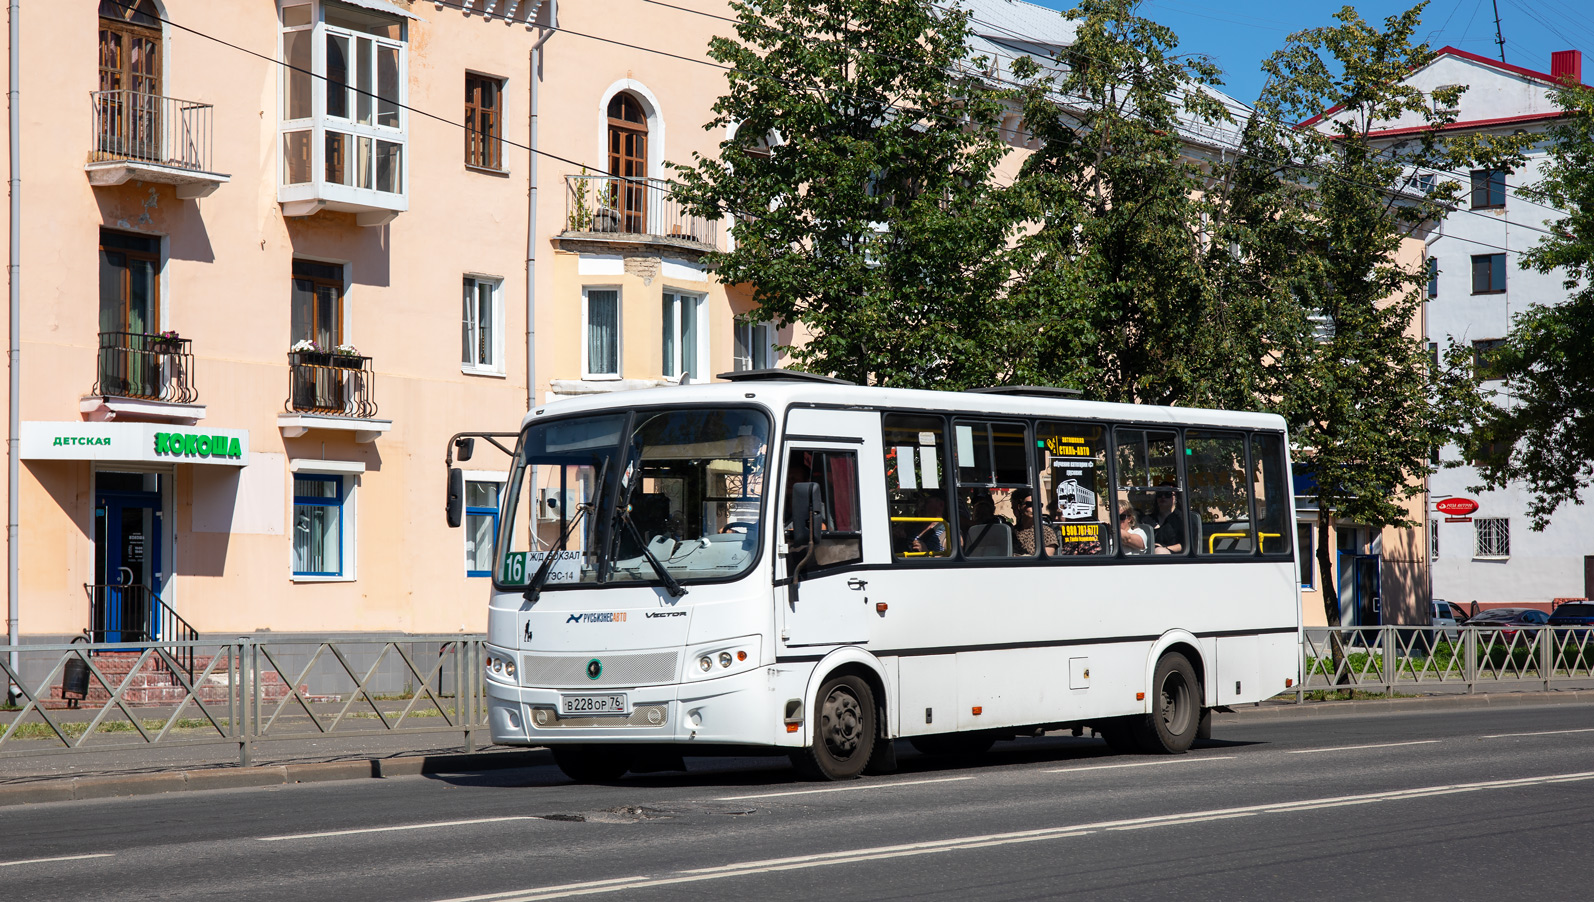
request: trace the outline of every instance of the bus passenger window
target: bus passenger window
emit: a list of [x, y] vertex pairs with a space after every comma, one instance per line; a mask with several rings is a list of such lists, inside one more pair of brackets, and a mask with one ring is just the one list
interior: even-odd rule
[[[788, 573], [795, 572], [798, 567], [811, 570], [862, 561], [856, 451], [791, 450], [788, 457], [783, 502], [785, 536], [791, 547]], [[793, 541], [798, 532], [793, 519], [793, 499], [795, 485], [811, 482], [817, 489], [816, 503], [809, 520], [815, 528], [811, 543]]]
[[1255, 531], [1251, 522], [1250, 485], [1246, 467], [1246, 440], [1242, 434], [1191, 429], [1186, 431], [1187, 468], [1192, 525], [1199, 528], [1195, 543], [1199, 555], [1247, 555], [1255, 553]]
[[[1105, 429], [1101, 425], [1042, 421], [1036, 425], [1036, 464], [1041, 490], [1035, 506], [1034, 533], [1043, 536], [1043, 544], [1056, 543], [1056, 550], [1048, 553], [1069, 558], [1110, 554], [1116, 548], [1107, 506], [1112, 499], [1107, 472]], [[1019, 529], [1021, 545], [1026, 531], [1021, 522]]]
[[1116, 507], [1120, 509], [1126, 504], [1133, 508], [1139, 526], [1150, 528], [1156, 554], [1185, 554], [1190, 544], [1186, 539], [1188, 524], [1180, 479], [1177, 434], [1171, 431], [1120, 428], [1115, 431]]
[[950, 557], [957, 538], [950, 521], [947, 498], [945, 427], [942, 418], [937, 416], [887, 414], [882, 419], [885, 470], [892, 551], [896, 559], [920, 560]]
[[1017, 540], [1017, 528], [1021, 514], [1016, 505], [1021, 491], [1024, 502], [1031, 502], [1027, 453], [1027, 431], [1023, 423], [954, 421], [959, 533], [963, 556], [967, 558], [1034, 557], [1033, 541], [1027, 550]]
[[1283, 451], [1283, 437], [1278, 434], [1254, 434], [1250, 440], [1252, 468], [1251, 480], [1254, 496], [1254, 508], [1258, 526], [1259, 547], [1263, 554], [1289, 553], [1292, 547], [1289, 541], [1289, 498], [1286, 492], [1285, 478], [1287, 463]]

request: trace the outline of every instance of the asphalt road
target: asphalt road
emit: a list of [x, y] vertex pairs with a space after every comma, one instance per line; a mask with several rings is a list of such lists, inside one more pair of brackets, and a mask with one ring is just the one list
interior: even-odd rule
[[1058, 736], [1002, 744], [974, 765], [901, 754], [901, 773], [843, 784], [799, 783], [782, 759], [689, 759], [689, 773], [630, 777], [616, 786], [573, 786], [552, 768], [315, 784], [0, 808], [0, 883], [8, 900], [76, 899], [471, 900], [594, 899], [655, 900], [752, 899], [1016, 900], [1025, 899], [1585, 899], [1594, 894], [1589, 848], [1594, 826], [1594, 705], [1515, 708], [1269, 720], [1254, 717], [1218, 727], [1218, 739], [1180, 757], [1113, 756], [1095, 739]]

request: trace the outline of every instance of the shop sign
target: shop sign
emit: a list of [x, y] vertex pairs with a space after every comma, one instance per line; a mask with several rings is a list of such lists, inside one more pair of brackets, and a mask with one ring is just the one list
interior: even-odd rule
[[1467, 517], [1478, 510], [1480, 506], [1478, 502], [1472, 499], [1463, 497], [1452, 497], [1438, 500], [1435, 505], [1438, 511], [1450, 517]]
[[36, 460], [87, 460], [130, 463], [183, 463], [243, 466], [248, 464], [249, 435], [247, 430], [201, 429], [153, 423], [55, 422], [29, 421], [21, 424], [21, 458]]

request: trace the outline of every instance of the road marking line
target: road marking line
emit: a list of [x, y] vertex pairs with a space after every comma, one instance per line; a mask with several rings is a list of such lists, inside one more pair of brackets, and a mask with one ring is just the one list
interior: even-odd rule
[[1494, 738], [1514, 738], [1518, 737], [1552, 735], [1581, 733], [1594, 732], [1594, 728], [1586, 728], [1520, 733], [1492, 734], [1485, 735], [1478, 737], [1483, 739]]
[[1422, 799], [1439, 795], [1580, 781], [1594, 781], [1594, 771], [1580, 772], [1461, 784], [1447, 784], [1406, 789], [1280, 802], [994, 834], [959, 837], [949, 839], [736, 863], [656, 875], [639, 875], [594, 882], [548, 887], [539, 887], [447, 900], [443, 902], [528, 902], [683, 884], [717, 879], [828, 866], [1076, 837], [1102, 831], [1133, 829], [1155, 826], [1175, 826], [1262, 814], [1287, 814], [1331, 807]]
[[971, 780], [975, 778], [966, 776], [958, 777], [888, 782], [875, 782], [858, 785], [829, 788], [742, 795], [718, 798], [714, 801], [733, 801], [814, 794], [876, 789]]
[[355, 829], [262, 837], [256, 837], [260, 841], [280, 841], [321, 838], [350, 835], [424, 829], [477, 824], [538, 819], [533, 816], [503, 816], [497, 817], [381, 827]]
[[114, 853], [93, 853], [67, 856], [51, 857], [4, 862], [0, 862], [0, 867], [4, 867], [21, 865], [90, 859], [110, 857], [114, 857]]
[[1154, 766], [1222, 760], [1229, 760], [1238, 756], [1216, 756], [1188, 757], [1163, 760], [1084, 767], [1055, 768], [1043, 770], [1046, 773], [1074, 773], [1108, 769]]
[[1383, 748], [1439, 743], [1443, 740], [1421, 740], [1417, 741], [1372, 744], [1342, 747], [1331, 747], [1295, 750], [1286, 750], [1290, 754], [1302, 754]]

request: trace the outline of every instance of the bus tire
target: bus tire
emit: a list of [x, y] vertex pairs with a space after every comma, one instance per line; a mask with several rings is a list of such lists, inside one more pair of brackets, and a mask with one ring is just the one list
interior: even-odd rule
[[551, 748], [556, 765], [568, 777], [578, 783], [611, 783], [617, 781], [627, 773], [634, 760], [634, 754], [628, 749], [610, 746], [584, 745], [567, 746], [559, 745]]
[[973, 758], [984, 754], [994, 745], [995, 736], [988, 732], [965, 732], [911, 737], [910, 743], [916, 751], [929, 756], [943, 756]]
[[874, 752], [876, 740], [876, 707], [871, 689], [862, 678], [852, 675], [831, 676], [820, 688], [813, 717], [812, 745], [791, 753], [792, 763], [808, 779], [835, 781], [853, 779], [862, 774]]
[[1173, 652], [1162, 657], [1157, 663], [1151, 687], [1152, 712], [1134, 719], [1134, 738], [1142, 751], [1151, 754], [1181, 754], [1187, 751], [1195, 740], [1202, 719], [1201, 692], [1193, 667], [1183, 654]]
[[1202, 707], [1201, 714], [1196, 736], [1196, 740], [1210, 740], [1212, 736], [1213, 709]]

